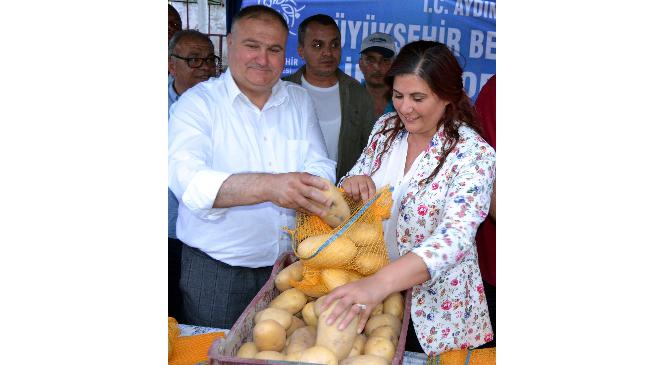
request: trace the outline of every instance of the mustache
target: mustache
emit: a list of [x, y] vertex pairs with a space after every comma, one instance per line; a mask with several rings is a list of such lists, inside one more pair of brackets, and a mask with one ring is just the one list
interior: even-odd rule
[[250, 68], [256, 69], [262, 71], [271, 71], [271, 67], [267, 66], [265, 66], [257, 64], [248, 64], [247, 67]]

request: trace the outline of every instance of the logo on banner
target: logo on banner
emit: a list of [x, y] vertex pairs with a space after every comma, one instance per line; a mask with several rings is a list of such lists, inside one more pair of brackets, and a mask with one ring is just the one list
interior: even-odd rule
[[297, 33], [291, 30], [293, 28], [296, 19], [300, 18], [300, 12], [307, 6], [303, 5], [302, 7], [298, 8], [297, 2], [293, 0], [260, 0], [258, 3], [272, 8], [278, 11], [285, 19], [289, 27], [289, 33], [292, 35], [297, 35]]

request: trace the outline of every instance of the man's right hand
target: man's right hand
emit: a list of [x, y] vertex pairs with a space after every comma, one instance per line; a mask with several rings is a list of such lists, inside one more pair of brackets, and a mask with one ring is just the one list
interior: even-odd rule
[[281, 207], [299, 210], [312, 215], [322, 216], [326, 215], [331, 204], [333, 201], [320, 192], [328, 189], [328, 184], [325, 179], [306, 173], [296, 172], [269, 175], [267, 189], [269, 201]]

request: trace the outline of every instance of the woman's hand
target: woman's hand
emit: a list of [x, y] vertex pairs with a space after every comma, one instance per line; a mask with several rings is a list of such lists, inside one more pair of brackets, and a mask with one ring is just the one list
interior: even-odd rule
[[376, 186], [371, 177], [364, 175], [356, 175], [347, 178], [343, 180], [342, 187], [345, 192], [352, 196], [355, 201], [359, 201], [360, 199], [365, 202], [375, 195], [376, 191]]
[[[345, 313], [345, 317], [340, 322], [337, 328], [341, 330], [345, 329], [355, 316], [359, 314], [360, 318], [358, 324], [357, 334], [361, 333], [374, 308], [384, 300], [389, 293], [384, 292], [385, 285], [380, 284], [375, 276], [371, 276], [366, 278], [344, 285], [335, 289], [325, 296], [321, 310], [321, 313], [329, 307], [333, 303], [335, 299], [340, 299], [327, 319], [327, 324], [330, 325], [334, 323], [339, 316]], [[364, 304], [366, 307], [362, 310], [358, 304]]]

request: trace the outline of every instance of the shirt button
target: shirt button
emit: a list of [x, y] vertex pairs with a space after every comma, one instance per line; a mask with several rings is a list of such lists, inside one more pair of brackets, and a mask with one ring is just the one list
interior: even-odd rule
[[267, 141], [267, 137], [265, 135], [264, 137], [264, 141]]

